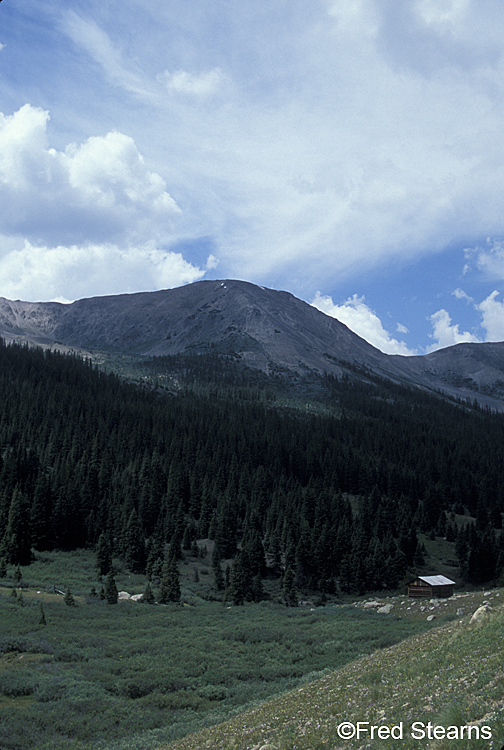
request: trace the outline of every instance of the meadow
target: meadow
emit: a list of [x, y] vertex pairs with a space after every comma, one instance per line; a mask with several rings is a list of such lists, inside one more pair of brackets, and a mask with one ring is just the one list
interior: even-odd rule
[[[504, 740], [504, 613], [500, 591], [489, 595], [491, 608], [480, 622], [472, 623], [470, 614], [452, 622], [407, 639], [399, 644], [360, 658], [317, 680], [271, 700], [224, 723], [166, 745], [162, 750], [347, 750], [480, 750], [500, 750]], [[352, 737], [351, 725], [356, 726], [358, 722], [367, 723], [360, 737]], [[383, 737], [370, 737], [370, 725], [384, 729]], [[342, 726], [347, 733], [347, 739], [342, 738], [337, 729]], [[477, 597], [465, 601], [475, 606]]]
[[[306, 683], [329, 674], [361, 656], [379, 651], [433, 626], [423, 618], [402, 618], [364, 610], [344, 601], [331, 601], [324, 607], [287, 608], [274, 600], [234, 607], [210, 599], [211, 586], [205, 580], [204, 563], [200, 563], [199, 581], [194, 581], [188, 567], [182, 578], [182, 604], [156, 605], [126, 601], [111, 606], [90, 593], [93, 586], [98, 593], [102, 583], [97, 578], [94, 553], [87, 551], [37, 553], [35, 562], [22, 570], [22, 581], [13, 582], [11, 569], [0, 585], [0, 748], [13, 750], [149, 750], [229, 718]], [[142, 576], [131, 574], [118, 563], [117, 586], [131, 594], [143, 592], [146, 581]], [[62, 595], [50, 591], [53, 586], [73, 594], [75, 606], [67, 606]]]

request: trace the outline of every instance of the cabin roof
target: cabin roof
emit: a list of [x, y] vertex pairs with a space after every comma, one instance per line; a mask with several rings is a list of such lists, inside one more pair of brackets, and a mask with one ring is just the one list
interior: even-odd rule
[[455, 585], [455, 581], [452, 580], [442, 575], [435, 575], [431, 576], [418, 576], [419, 579], [431, 586]]

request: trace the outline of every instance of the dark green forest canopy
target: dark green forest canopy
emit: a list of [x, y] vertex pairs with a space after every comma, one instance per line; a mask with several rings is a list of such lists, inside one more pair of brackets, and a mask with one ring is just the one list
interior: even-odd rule
[[[10, 564], [28, 564], [33, 549], [96, 547], [102, 531], [131, 569], [151, 571], [154, 555], [163, 556], [169, 547], [179, 555], [199, 537], [215, 539], [222, 559], [234, 558], [241, 547], [240, 561], [249, 576], [273, 575], [290, 566], [298, 589], [332, 591], [336, 584], [347, 590], [393, 588], [414, 563], [418, 532], [446, 534], [447, 513], [467, 513], [477, 521], [464, 532], [451, 527], [465, 574], [476, 582], [498, 577], [503, 561], [499, 531], [504, 507], [504, 417], [485, 410], [454, 403], [386, 381], [319, 378], [319, 414], [282, 404], [274, 395], [278, 382], [256, 376], [254, 383], [234, 362], [213, 356], [150, 361], [149, 367], [177, 375], [177, 390], [137, 387], [78, 358], [1, 342], [0, 351], [0, 555]], [[490, 551], [483, 561], [485, 545]]]

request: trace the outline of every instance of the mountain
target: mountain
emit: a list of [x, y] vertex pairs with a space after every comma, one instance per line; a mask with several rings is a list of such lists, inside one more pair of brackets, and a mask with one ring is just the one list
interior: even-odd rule
[[326, 372], [339, 376], [359, 370], [362, 378], [365, 371], [411, 385], [444, 392], [454, 397], [474, 399], [499, 410], [504, 410], [504, 343], [480, 344], [461, 344], [420, 357], [386, 355], [349, 330], [345, 325], [285, 291], [279, 291], [236, 280], [197, 281], [175, 289], [83, 299], [67, 305], [54, 302], [36, 303], [0, 299], [0, 335], [7, 340], [25, 341], [31, 344], [88, 352], [104, 351], [143, 356], [156, 356], [211, 352], [231, 355], [248, 366], [269, 373], [294, 373], [301, 375]]

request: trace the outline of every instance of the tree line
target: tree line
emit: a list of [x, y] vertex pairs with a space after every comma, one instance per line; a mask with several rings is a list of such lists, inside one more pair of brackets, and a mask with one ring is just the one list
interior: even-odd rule
[[[457, 404], [371, 376], [359, 379], [320, 377], [317, 413], [287, 406], [277, 395], [280, 381], [252, 378], [229, 359], [212, 356], [149, 361], [149, 367], [159, 373], [177, 372], [178, 389], [140, 388], [77, 357], [0, 342], [0, 564], [29, 565], [34, 550], [94, 548], [98, 557], [120, 556], [131, 570], [161, 579], [168, 563], [195, 549], [196, 539], [211, 538], [215, 543], [214, 570], [230, 560], [228, 587], [236, 601], [261, 598], [265, 576], [282, 576], [286, 602], [294, 590], [324, 593], [395, 588], [407, 572], [423, 563], [418, 533], [451, 535], [456, 544], [463, 575], [474, 582], [497, 580], [504, 568], [501, 535], [504, 487], [504, 465], [500, 459], [504, 435], [504, 418], [488, 411]], [[454, 524], [455, 514], [468, 514], [476, 520], [466, 527]]]

